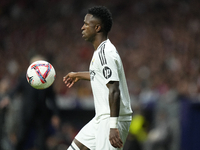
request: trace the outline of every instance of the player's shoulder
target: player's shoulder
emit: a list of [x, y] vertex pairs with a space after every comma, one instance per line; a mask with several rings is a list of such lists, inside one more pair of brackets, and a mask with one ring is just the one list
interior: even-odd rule
[[116, 48], [112, 42], [108, 39], [107, 38], [106, 44], [105, 42], [106, 46], [107, 50], [108, 48], [108, 51], [116, 51]]
[[107, 40], [102, 42], [98, 48], [98, 52], [99, 58], [101, 62], [103, 61], [107, 61], [108, 58], [118, 59], [119, 57], [119, 55], [115, 47], [110, 41], [108, 38]]
[[102, 42], [99, 47], [100, 48], [98, 48], [100, 52], [102, 52], [106, 54], [110, 54], [109, 53], [113, 54], [117, 52], [116, 48], [111, 42], [108, 38], [107, 40]]

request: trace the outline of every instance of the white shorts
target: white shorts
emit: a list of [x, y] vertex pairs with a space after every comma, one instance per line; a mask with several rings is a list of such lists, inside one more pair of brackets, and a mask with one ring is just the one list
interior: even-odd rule
[[[76, 136], [75, 139], [77, 140], [87, 147], [91, 150], [121, 150], [124, 148], [114, 148], [111, 144], [109, 140], [110, 126], [109, 122], [109, 118], [102, 120], [97, 124], [96, 122], [95, 124], [94, 117], [90, 122], [85, 125]], [[124, 144], [126, 140], [128, 134], [131, 121], [121, 121], [123, 122], [118, 122], [118, 127], [120, 134], [120, 136]]]

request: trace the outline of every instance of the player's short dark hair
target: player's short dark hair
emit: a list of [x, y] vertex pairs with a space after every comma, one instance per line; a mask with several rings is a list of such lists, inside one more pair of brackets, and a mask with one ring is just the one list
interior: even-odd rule
[[99, 19], [100, 19], [103, 25], [103, 28], [106, 33], [107, 33], [111, 30], [112, 24], [112, 15], [110, 11], [104, 6], [95, 6], [93, 7], [88, 9], [88, 14], [90, 14]]

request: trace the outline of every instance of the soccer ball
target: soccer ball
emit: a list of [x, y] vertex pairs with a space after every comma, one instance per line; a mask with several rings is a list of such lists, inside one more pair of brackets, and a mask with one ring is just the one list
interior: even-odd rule
[[51, 86], [53, 83], [55, 79], [56, 75], [55, 71], [53, 67], [49, 62], [43, 60], [39, 60], [34, 62], [28, 67], [27, 71], [26, 76], [28, 82], [33, 88], [38, 89], [45, 89]]

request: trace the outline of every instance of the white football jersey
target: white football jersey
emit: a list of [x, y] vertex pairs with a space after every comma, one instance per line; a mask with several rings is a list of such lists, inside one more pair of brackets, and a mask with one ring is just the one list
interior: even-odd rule
[[129, 94], [128, 90], [124, 71], [122, 62], [120, 57], [115, 47], [110, 41], [108, 38], [107, 40], [102, 42], [94, 52], [90, 65], [89, 69], [90, 71], [90, 80], [93, 94], [94, 98], [95, 111], [96, 115], [95, 114], [96, 121], [99, 121], [108, 117], [110, 117], [109, 96], [109, 90], [107, 86], [105, 85], [110, 81], [119, 81], [120, 97], [120, 106], [119, 121], [131, 121], [132, 117], [132, 112]]

